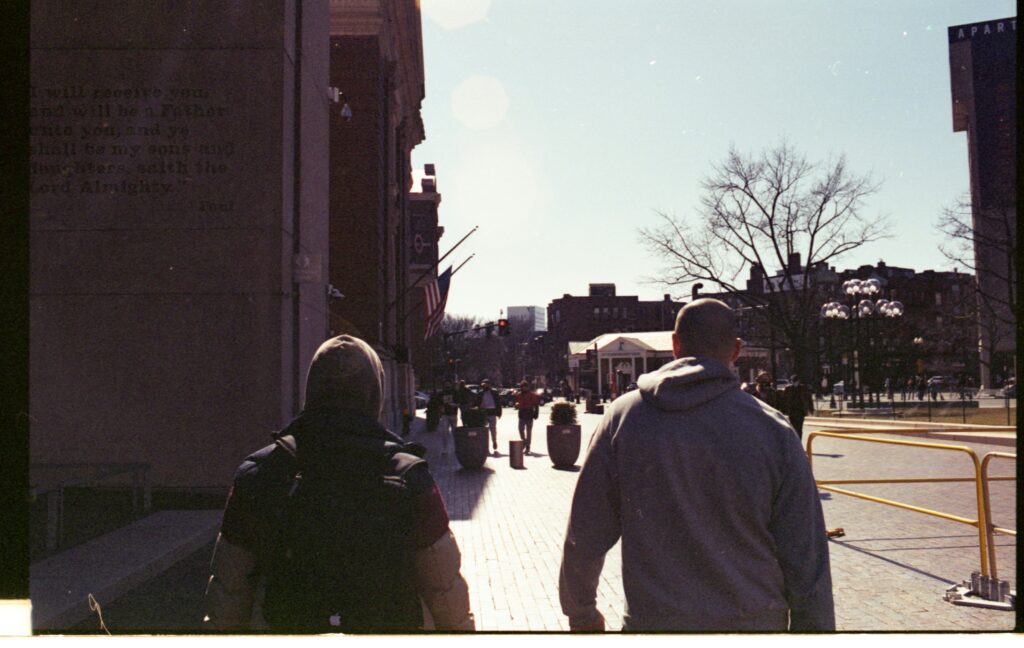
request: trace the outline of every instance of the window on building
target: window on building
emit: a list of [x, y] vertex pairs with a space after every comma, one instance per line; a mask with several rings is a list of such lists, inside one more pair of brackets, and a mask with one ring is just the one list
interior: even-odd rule
[[935, 304], [938, 305], [942, 305], [942, 293], [940, 292], [935, 292]]
[[593, 315], [594, 319], [599, 319], [601, 314], [601, 310], [600, 307], [594, 307], [593, 311]]
[[936, 326], [940, 328], [943, 324], [943, 318], [940, 314], [939, 316], [936, 316]]
[[603, 307], [602, 312], [603, 316], [606, 318], [610, 317], [610, 308], [606, 306], [607, 307]]
[[612, 312], [612, 317], [618, 320], [619, 316], [619, 308], [617, 307], [613, 307]]

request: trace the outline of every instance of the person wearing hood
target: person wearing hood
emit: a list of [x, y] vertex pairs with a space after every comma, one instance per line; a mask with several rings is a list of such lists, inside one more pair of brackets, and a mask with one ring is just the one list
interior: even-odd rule
[[285, 429], [273, 435], [275, 442], [247, 457], [236, 473], [214, 551], [206, 594], [205, 628], [213, 631], [314, 633], [409, 632], [424, 628], [422, 599], [438, 631], [473, 631], [467, 584], [460, 572], [461, 557], [442, 498], [423, 458], [423, 446], [408, 444], [378, 423], [382, 409], [383, 369], [377, 354], [364, 341], [345, 335], [327, 340], [314, 355], [308, 372], [304, 409]]
[[574, 493], [564, 547], [559, 584], [561, 606], [573, 631], [604, 631], [604, 618], [596, 606], [596, 589], [606, 553], [621, 539], [623, 592], [625, 597], [624, 632], [834, 631], [835, 625], [828, 547], [820, 501], [810, 466], [797, 434], [780, 413], [742, 390], [730, 367], [741, 350], [732, 310], [721, 301], [701, 298], [680, 310], [672, 337], [675, 361], [639, 378], [638, 389], [617, 398], [593, 433]]

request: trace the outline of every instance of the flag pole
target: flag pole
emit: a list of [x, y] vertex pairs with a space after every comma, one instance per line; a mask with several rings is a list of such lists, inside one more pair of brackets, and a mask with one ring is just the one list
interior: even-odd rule
[[440, 263], [465, 241], [471, 235], [480, 227], [475, 226], [464, 236], [448, 251], [422, 273], [394, 300], [387, 305], [386, 314], [394, 307], [400, 298], [405, 296], [412, 290], [417, 287], [418, 283], [431, 272], [436, 270]]
[[[415, 310], [422, 307], [425, 303], [424, 301], [420, 301], [413, 307], [404, 312], [401, 319], [404, 322], [411, 313]], [[453, 276], [475, 256], [475, 252], [466, 259], [456, 268], [452, 271], [451, 276]]]
[[473, 253], [456, 268], [452, 271], [452, 277], [455, 274], [475, 256], [475, 253]]

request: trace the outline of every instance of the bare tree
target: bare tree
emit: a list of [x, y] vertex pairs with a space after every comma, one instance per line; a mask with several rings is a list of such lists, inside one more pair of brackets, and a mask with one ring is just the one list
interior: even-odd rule
[[974, 312], [985, 348], [979, 361], [989, 369], [1002, 364], [998, 359], [994, 364], [991, 352], [1011, 344], [1016, 331], [1017, 313], [1017, 217], [1015, 205], [999, 205], [986, 209], [973, 209], [970, 196], [963, 195], [941, 211], [936, 228], [947, 237], [947, 243], [939, 247], [945, 257], [956, 264], [966, 268], [975, 275], [975, 295]]
[[[488, 334], [486, 327], [487, 321], [468, 315], [446, 314], [441, 324], [441, 333], [432, 340], [435, 356], [441, 357], [445, 375], [451, 377], [457, 373], [458, 377], [470, 383], [478, 382], [486, 378], [497, 384], [501, 383], [506, 373], [505, 367], [513, 366], [508, 360], [513, 346], [506, 341], [514, 339], [498, 337], [496, 322]], [[515, 327], [512, 332], [515, 336]]]
[[[814, 326], [823, 295], [816, 287], [816, 272], [842, 255], [887, 235], [887, 219], [863, 215], [864, 200], [876, 192], [880, 185], [849, 170], [844, 156], [813, 164], [784, 141], [755, 155], [744, 155], [733, 148], [703, 181], [698, 217], [692, 222], [660, 212], [661, 224], [640, 230], [641, 241], [664, 262], [663, 274], [653, 281], [671, 287], [710, 282], [749, 306], [775, 344], [792, 349], [797, 372], [808, 377], [815, 353]], [[739, 280], [741, 273], [752, 268], [754, 285], [750, 291]], [[773, 266], [782, 269], [779, 277], [763, 278]], [[792, 263], [798, 253], [802, 263]]]

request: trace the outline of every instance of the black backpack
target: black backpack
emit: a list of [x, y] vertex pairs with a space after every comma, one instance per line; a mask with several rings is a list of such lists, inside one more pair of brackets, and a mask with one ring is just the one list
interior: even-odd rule
[[294, 436], [281, 436], [275, 441], [275, 493], [269, 503], [269, 530], [260, 559], [266, 585], [262, 614], [274, 631], [293, 633], [362, 633], [409, 632], [422, 628], [422, 611], [415, 587], [412, 493], [406, 478], [410, 470], [424, 464], [416, 444], [404, 445], [383, 439], [353, 436], [345, 438], [342, 452], [310, 452], [308, 457], [297, 451]]

